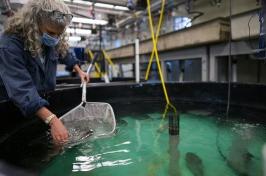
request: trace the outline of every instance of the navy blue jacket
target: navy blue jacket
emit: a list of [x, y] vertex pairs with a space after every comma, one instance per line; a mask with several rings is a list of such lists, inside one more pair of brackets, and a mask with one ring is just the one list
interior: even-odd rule
[[30, 116], [37, 112], [41, 107], [48, 106], [49, 104], [47, 100], [43, 99], [40, 95], [54, 90], [56, 85], [56, 70], [58, 61], [60, 61], [66, 65], [68, 69], [73, 69], [73, 66], [78, 63], [78, 60], [71, 55], [70, 51], [65, 58], [60, 58], [54, 48], [50, 47], [45, 47], [45, 54], [46, 58], [45, 64], [42, 63], [40, 58], [33, 58], [30, 52], [24, 49], [24, 43], [23, 39], [15, 35], [11, 35], [3, 34], [0, 39], [0, 89], [5, 90], [5, 95], [0, 95], [10, 100], [20, 109], [24, 116]]

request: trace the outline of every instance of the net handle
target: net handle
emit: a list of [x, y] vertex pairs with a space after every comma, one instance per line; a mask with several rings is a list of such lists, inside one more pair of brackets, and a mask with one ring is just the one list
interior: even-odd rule
[[[91, 63], [89, 65], [86, 73], [89, 74], [94, 64], [97, 60], [99, 55], [98, 53], [95, 53], [94, 57], [92, 59]], [[85, 80], [82, 84], [82, 102], [86, 102], [86, 91], [87, 83]]]
[[86, 102], [86, 92], [87, 82], [85, 82], [87, 81], [83, 82], [82, 87], [82, 102]]

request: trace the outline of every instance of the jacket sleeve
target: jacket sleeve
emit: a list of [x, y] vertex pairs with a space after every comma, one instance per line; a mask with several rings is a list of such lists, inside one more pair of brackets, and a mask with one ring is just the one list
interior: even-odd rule
[[21, 48], [15, 44], [13, 46], [9, 46], [0, 48], [0, 74], [8, 96], [11, 101], [20, 109], [24, 116], [30, 116], [37, 112], [41, 107], [47, 106], [50, 104], [46, 100], [41, 98], [39, 95], [30, 75], [26, 67], [26, 63], [22, 56], [23, 56], [23, 48]]
[[70, 72], [72, 71], [74, 66], [77, 64], [79, 64], [79, 60], [77, 59], [75, 54], [74, 51], [69, 50], [66, 56], [63, 58], [60, 57], [59, 60], [59, 62], [66, 65], [66, 70], [70, 71]]

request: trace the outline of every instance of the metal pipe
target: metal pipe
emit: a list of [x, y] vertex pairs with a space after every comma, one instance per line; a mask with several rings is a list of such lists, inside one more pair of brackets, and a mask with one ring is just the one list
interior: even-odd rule
[[136, 83], [139, 83], [140, 81], [140, 71], [139, 67], [140, 69], [139, 56], [139, 40], [138, 37], [135, 41], [135, 73]]
[[[135, 15], [132, 15], [124, 19], [117, 22], [117, 27], [120, 28], [126, 25], [131, 23], [136, 20], [136, 16], [138, 17], [142, 17], [146, 15], [147, 14], [147, 10], [143, 11], [140, 11], [133, 14]], [[158, 1], [154, 3], [151, 6], [151, 10], [152, 12], [157, 10], [160, 9], [161, 5], [161, 1]]]

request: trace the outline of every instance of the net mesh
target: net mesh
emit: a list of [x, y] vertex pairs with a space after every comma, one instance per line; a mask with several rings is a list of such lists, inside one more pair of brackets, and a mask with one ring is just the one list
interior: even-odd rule
[[75, 145], [85, 141], [89, 139], [94, 138], [102, 137], [111, 135], [114, 132], [116, 124], [114, 113], [112, 108], [110, 104], [106, 103], [96, 102], [84, 102], [61, 117], [60, 119], [63, 123], [67, 129], [69, 133], [69, 137], [68, 144], [71, 145]]

